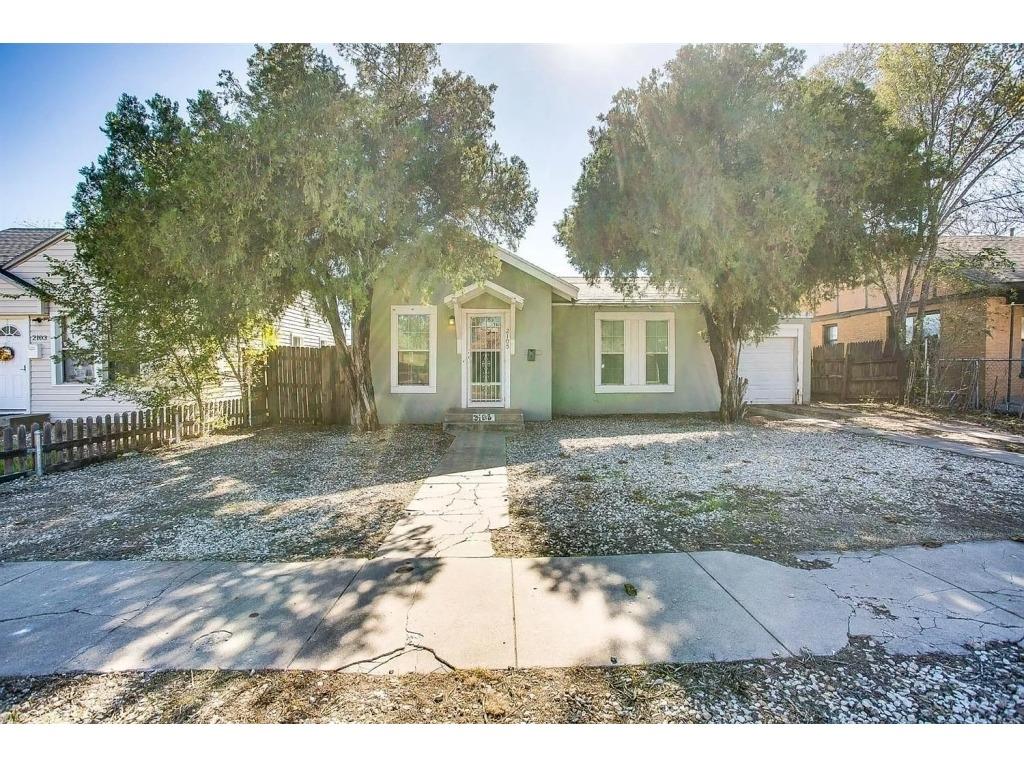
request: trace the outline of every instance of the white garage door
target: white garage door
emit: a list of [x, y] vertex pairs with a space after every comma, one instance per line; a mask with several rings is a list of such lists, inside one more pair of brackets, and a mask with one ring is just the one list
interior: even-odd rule
[[797, 368], [796, 337], [769, 337], [757, 345], [745, 345], [740, 352], [739, 375], [748, 379], [746, 402], [758, 404], [792, 404], [795, 399], [797, 384]]

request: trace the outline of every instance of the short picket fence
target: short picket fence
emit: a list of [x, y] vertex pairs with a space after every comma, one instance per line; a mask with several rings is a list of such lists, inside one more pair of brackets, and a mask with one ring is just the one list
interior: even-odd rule
[[[0, 432], [0, 482], [29, 475], [74, 468], [128, 452], [163, 446], [185, 439], [200, 436], [204, 419], [199, 419], [196, 405], [178, 405], [93, 417], [50, 421], [3, 428]], [[248, 424], [248, 414], [241, 398], [216, 400], [204, 405], [205, 421], [217, 428], [239, 427]]]

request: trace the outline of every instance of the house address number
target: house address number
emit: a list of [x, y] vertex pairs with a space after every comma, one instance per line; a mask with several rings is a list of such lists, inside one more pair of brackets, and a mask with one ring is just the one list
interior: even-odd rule
[[495, 422], [495, 413], [473, 413], [472, 418], [473, 422]]

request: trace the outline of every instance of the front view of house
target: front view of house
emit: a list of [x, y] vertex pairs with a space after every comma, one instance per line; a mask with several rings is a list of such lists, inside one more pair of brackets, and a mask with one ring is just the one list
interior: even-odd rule
[[[500, 251], [502, 266], [497, 278], [459, 289], [441, 287], [424, 299], [419, 285], [404, 285], [401, 278], [380, 280], [374, 291], [370, 343], [374, 384], [380, 419], [384, 423], [439, 423], [444, 421], [488, 418], [521, 412], [525, 420], [548, 420], [553, 415], [706, 412], [718, 410], [719, 394], [712, 355], [702, 336], [704, 321], [697, 303], [682, 296], [642, 286], [637, 295], [626, 297], [605, 283], [590, 286], [581, 278], [559, 278], [509, 252]], [[748, 402], [787, 404], [810, 401], [809, 318], [786, 319], [771, 337], [742, 349], [740, 374], [749, 380]]]

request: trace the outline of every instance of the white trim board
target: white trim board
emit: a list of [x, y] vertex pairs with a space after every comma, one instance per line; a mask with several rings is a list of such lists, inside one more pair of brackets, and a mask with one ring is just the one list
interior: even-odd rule
[[490, 281], [481, 281], [446, 296], [443, 301], [447, 306], [454, 307], [465, 302], [470, 301], [485, 293], [489, 294], [522, 310], [525, 303], [525, 299], [512, 291]]
[[[437, 307], [433, 305], [392, 305], [391, 310], [390, 324], [391, 328], [390, 347], [390, 391], [394, 394], [435, 394], [437, 387]], [[398, 385], [398, 348], [397, 344], [399, 315], [426, 315], [429, 319], [429, 385]]]
[[[594, 312], [594, 394], [633, 393], [671, 393], [675, 391], [676, 346], [675, 341], [675, 313], [671, 312]], [[624, 320], [624, 384], [601, 384], [601, 322], [605, 320]], [[668, 322], [668, 384], [647, 384], [641, 382], [646, 376], [644, 363], [646, 359], [646, 324], [647, 320]]]
[[555, 293], [568, 300], [573, 302], [578, 298], [579, 289], [575, 286], [500, 246], [495, 246], [502, 261], [549, 285]]
[[[465, 408], [511, 408], [511, 341], [510, 314], [515, 310], [485, 309], [470, 309], [458, 307], [456, 311], [458, 315], [460, 324], [467, 336], [459, 353], [461, 358], [461, 382], [460, 405]], [[470, 404], [469, 399], [470, 352], [468, 333], [469, 326], [468, 319], [473, 316], [501, 316], [502, 322], [502, 402], [499, 406], [493, 403], [479, 404]]]

